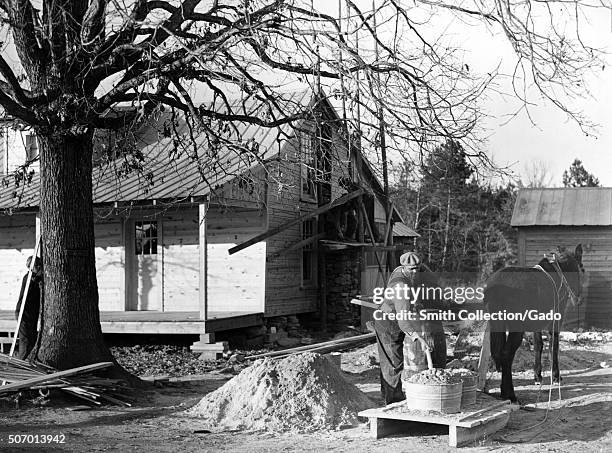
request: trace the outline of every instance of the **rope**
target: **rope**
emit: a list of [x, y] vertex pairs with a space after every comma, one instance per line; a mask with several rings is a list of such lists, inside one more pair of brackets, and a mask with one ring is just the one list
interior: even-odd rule
[[[549, 358], [550, 362], [550, 386], [548, 394], [548, 402], [544, 418], [535, 424], [518, 430], [513, 431], [514, 434], [519, 433], [536, 428], [547, 422], [551, 407], [553, 387], [554, 386], [553, 377], [554, 345], [554, 341], [556, 329], [555, 322], [553, 319], [551, 337], [549, 338], [550, 352]], [[572, 297], [573, 293], [560, 269], [555, 268], [561, 277], [561, 281], [558, 287], [551, 275], [539, 265], [533, 267], [544, 272], [549, 278], [553, 285], [554, 294], [553, 303], [553, 311], [556, 315], [560, 307], [561, 297], [561, 291], [565, 285], [569, 296]], [[544, 431], [544, 427], [535, 432], [529, 437], [515, 440], [511, 440], [504, 436], [500, 436], [500, 439], [509, 443], [519, 443], [531, 440], [539, 434]], [[562, 403], [561, 386], [561, 375], [557, 384], [558, 393], [559, 413], [556, 418], [552, 421], [553, 424], [560, 418], [564, 407]], [[535, 408], [539, 404], [541, 392], [542, 384], [540, 383], [536, 399]], [[559, 349], [557, 349], [557, 357], [559, 353]], [[554, 261], [554, 264], [559, 264]]]

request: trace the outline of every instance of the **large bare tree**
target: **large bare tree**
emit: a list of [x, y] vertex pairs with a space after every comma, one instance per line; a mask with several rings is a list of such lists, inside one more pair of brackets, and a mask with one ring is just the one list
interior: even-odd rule
[[[374, 6], [368, 1], [342, 0], [340, 21], [336, 4], [322, 1], [278, 0], [75, 0], [0, 0], [5, 43], [0, 61], [0, 102], [7, 116], [33, 127], [39, 139], [41, 183], [40, 203], [46, 295], [39, 359], [60, 369], [110, 358], [101, 337], [95, 267], [92, 194], [93, 137], [96, 130], [128, 130], [150, 115], [164, 110], [180, 112], [196, 133], [209, 135], [211, 144], [243, 146], [245, 153], [258, 153], [232, 136], [231, 125], [241, 121], [271, 127], [293, 122], [309, 113], [280, 105], [284, 83], [302, 83], [325, 87], [347, 113], [346, 132], [374, 150], [418, 148], [445, 139], [467, 141], [479, 117], [476, 101], [495, 75], [475, 76], [451, 46], [431, 34], [440, 12], [483, 23], [503, 33], [514, 47], [524, 83], [530, 83], [561, 108], [579, 120], [558, 94], [560, 87], [571, 94], [580, 89], [583, 73], [597, 63], [597, 51], [586, 46], [575, 29], [554, 28], [558, 17], [579, 17], [586, 2], [567, 0], [534, 1], [474, 0], [458, 3], [448, 0], [378, 0]], [[215, 153], [195, 155], [202, 167], [215, 164]], [[228, 98], [237, 97], [250, 102], [234, 103]]]

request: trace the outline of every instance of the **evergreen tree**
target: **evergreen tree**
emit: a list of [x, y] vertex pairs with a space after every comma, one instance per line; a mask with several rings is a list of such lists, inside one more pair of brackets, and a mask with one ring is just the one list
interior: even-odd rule
[[563, 176], [563, 185], [566, 187], [600, 187], [599, 180], [595, 176], [587, 171], [584, 167], [581, 160], [576, 158], [571, 165], [569, 169], [564, 171]]

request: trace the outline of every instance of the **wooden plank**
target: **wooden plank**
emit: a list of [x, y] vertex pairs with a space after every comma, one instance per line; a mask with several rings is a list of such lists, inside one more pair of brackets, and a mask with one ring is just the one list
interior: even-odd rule
[[0, 386], [0, 393], [17, 390], [57, 379], [90, 372], [110, 367], [114, 365], [112, 362], [100, 362], [102, 363], [93, 364], [48, 374], [43, 376], [33, 378], [10, 384], [2, 386]]
[[375, 309], [380, 309], [380, 305], [375, 303], [362, 300], [353, 298], [350, 302], [352, 304]]
[[205, 324], [205, 333], [209, 333], [227, 330], [261, 325], [263, 322], [263, 313], [252, 314], [232, 317], [209, 318]]
[[449, 414], [440, 412], [430, 411], [412, 410], [406, 407], [406, 401], [395, 403], [379, 408], [374, 408], [359, 412], [358, 416], [367, 418], [374, 417], [388, 419], [411, 421], [440, 424], [449, 426], [454, 425], [467, 428], [470, 428], [481, 425], [503, 413], [512, 412], [519, 409], [519, 405], [511, 405], [508, 401], [504, 401], [501, 406], [499, 400], [484, 394], [479, 394], [476, 403], [469, 409], [459, 413]]
[[363, 189], [359, 189], [355, 191], [345, 195], [325, 205], [288, 222], [271, 229], [229, 249], [229, 254], [233, 254], [242, 250], [252, 245], [278, 233], [286, 229], [299, 224], [305, 220], [326, 212], [351, 200], [363, 194], [366, 191]]
[[198, 218], [199, 226], [199, 278], [199, 292], [198, 296], [200, 319], [207, 320], [208, 316], [208, 296], [207, 292], [208, 288], [207, 279], [208, 270], [207, 255], [206, 219], [207, 208], [208, 208], [207, 204], [201, 203], [199, 206], [199, 214]]
[[490, 325], [487, 321], [483, 335], [482, 340], [482, 345], [480, 353], [478, 368], [478, 372], [477, 389], [482, 391], [486, 385], [486, 379], [489, 366], [489, 361], [491, 353], [490, 348]]
[[510, 412], [505, 412], [486, 422], [475, 427], [469, 428], [453, 425], [449, 425], [449, 446], [454, 447], [460, 447], [479, 441], [504, 428], [508, 423], [510, 416]]
[[350, 337], [318, 343], [292, 348], [255, 355], [247, 357], [247, 359], [254, 359], [284, 355], [296, 352], [304, 352], [308, 350], [335, 346], [375, 338], [376, 334], [374, 333], [368, 333], [366, 334], [358, 335]]
[[[364, 203], [360, 203], [360, 209], [362, 213], [368, 233], [370, 237], [370, 240], [373, 246], [376, 246], [375, 239], [373, 233], [365, 207]], [[386, 281], [386, 276], [382, 264], [378, 255], [375, 251], [374, 251], [377, 262], [380, 274]]]
[[372, 438], [379, 439], [392, 434], [396, 434], [404, 432], [410, 432], [417, 422], [401, 420], [387, 419], [373, 417], [369, 417], [369, 422], [370, 434]]
[[464, 422], [470, 419], [473, 419], [482, 415], [492, 410], [502, 407], [506, 406], [510, 403], [509, 399], [490, 406], [488, 406], [475, 412], [473, 412], [459, 419], [458, 422]]

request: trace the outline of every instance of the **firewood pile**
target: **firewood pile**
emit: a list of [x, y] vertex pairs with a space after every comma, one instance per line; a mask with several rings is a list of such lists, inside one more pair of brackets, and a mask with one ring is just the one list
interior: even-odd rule
[[113, 366], [113, 362], [104, 362], [61, 371], [40, 363], [33, 363], [15, 358], [4, 354], [0, 354], [0, 384], [0, 395], [29, 390], [41, 390], [58, 389], [65, 393], [75, 397], [90, 405], [99, 406], [106, 403], [128, 407], [132, 406], [126, 395], [128, 389], [123, 381], [98, 377], [90, 373]]

